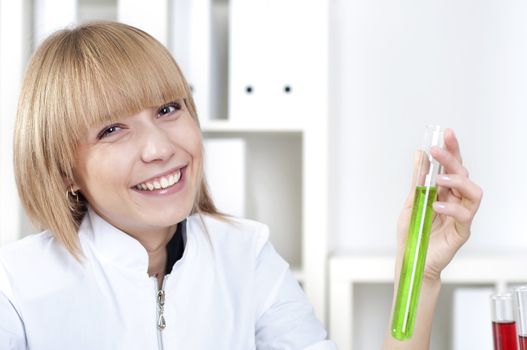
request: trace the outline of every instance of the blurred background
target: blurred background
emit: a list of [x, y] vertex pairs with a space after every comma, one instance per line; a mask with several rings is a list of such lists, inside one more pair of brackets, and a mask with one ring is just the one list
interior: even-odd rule
[[421, 142], [426, 124], [437, 124], [454, 129], [460, 141], [464, 162], [472, 177], [486, 192], [473, 226], [472, 236], [443, 275], [444, 284], [434, 324], [432, 349], [492, 349], [488, 295], [527, 281], [527, 232], [522, 218], [526, 211], [527, 147], [527, 3], [519, 0], [394, 1], [382, 0], [115, 0], [0, 0], [0, 246], [39, 230], [27, 221], [18, 201], [12, 166], [12, 136], [20, 83], [27, 60], [41, 41], [55, 30], [98, 19], [122, 21], [146, 30], [169, 48], [192, 86], [204, 135], [206, 151], [206, 170], [213, 196], [222, 211], [262, 221], [270, 226], [273, 244], [289, 263], [331, 335], [342, 349], [379, 349], [389, 322], [397, 218], [409, 188], [413, 153]]

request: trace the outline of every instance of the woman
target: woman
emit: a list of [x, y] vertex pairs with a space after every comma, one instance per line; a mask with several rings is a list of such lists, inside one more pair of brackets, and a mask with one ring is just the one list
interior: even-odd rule
[[[217, 211], [207, 191], [202, 162], [202, 141], [195, 108], [187, 83], [167, 50], [146, 33], [127, 25], [115, 23], [94, 23], [55, 33], [42, 44], [30, 61], [20, 97], [15, 136], [15, 171], [21, 200], [29, 216], [46, 231], [2, 248], [0, 255], [0, 348], [12, 349], [335, 349], [334, 343], [326, 339], [326, 333], [288, 268], [269, 242], [267, 226], [251, 221], [226, 217]], [[468, 178], [462, 166], [456, 139], [450, 131], [445, 138], [448, 150], [434, 154], [451, 175], [439, 181], [444, 187], [442, 198], [449, 198], [435, 205], [441, 224], [433, 230], [438, 242], [432, 240], [416, 334], [411, 342], [398, 343], [387, 336], [385, 347], [407, 349], [426, 348], [429, 337], [431, 318], [439, 287], [439, 274], [469, 235], [470, 223], [479, 204], [482, 192]], [[399, 229], [402, 247], [411, 199], [405, 208]]]

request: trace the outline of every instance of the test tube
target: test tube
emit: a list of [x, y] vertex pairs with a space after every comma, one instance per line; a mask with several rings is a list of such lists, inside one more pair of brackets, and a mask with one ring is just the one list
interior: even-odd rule
[[505, 293], [503, 294], [493, 294], [491, 297], [492, 323], [494, 350], [518, 350], [518, 342], [515, 318], [514, 313], [513, 300], [512, 293]]
[[520, 350], [527, 350], [527, 286], [521, 286], [515, 290], [515, 298], [517, 307], [518, 335], [519, 346]]
[[418, 170], [416, 180], [416, 185], [412, 211], [405, 245], [405, 249], [396, 298], [392, 319], [391, 333], [394, 338], [400, 340], [406, 340], [412, 337], [416, 316], [426, 257], [429, 241], [430, 230], [434, 215], [432, 205], [436, 198], [437, 193], [436, 178], [441, 170], [441, 166], [431, 155], [430, 151], [433, 146], [443, 148], [443, 131], [440, 126], [432, 125], [426, 128], [424, 140], [421, 150]]

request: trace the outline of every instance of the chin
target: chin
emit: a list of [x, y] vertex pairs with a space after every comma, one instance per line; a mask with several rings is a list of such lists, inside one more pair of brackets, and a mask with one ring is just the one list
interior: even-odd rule
[[149, 225], [156, 226], [166, 227], [177, 224], [183, 220], [189, 215], [191, 210], [182, 210], [180, 209], [176, 211], [166, 211], [162, 212], [158, 211], [146, 217], [143, 214], [143, 218], [146, 223], [147, 221]]

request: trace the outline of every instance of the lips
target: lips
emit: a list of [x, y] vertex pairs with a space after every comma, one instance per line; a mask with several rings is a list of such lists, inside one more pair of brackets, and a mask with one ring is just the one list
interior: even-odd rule
[[180, 181], [183, 167], [179, 167], [181, 168], [176, 168], [163, 173], [151, 178], [136, 185], [133, 188], [140, 191], [152, 191], [170, 188], [175, 185]]

